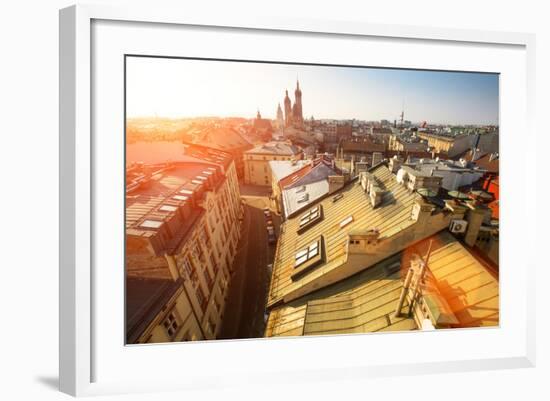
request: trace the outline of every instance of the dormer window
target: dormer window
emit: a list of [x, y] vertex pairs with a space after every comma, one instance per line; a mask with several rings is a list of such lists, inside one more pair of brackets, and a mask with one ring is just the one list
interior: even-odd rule
[[303, 232], [315, 224], [322, 219], [322, 205], [317, 205], [309, 210], [300, 217], [299, 224], [298, 232], [299, 234]]
[[294, 269], [291, 275], [291, 278], [294, 279], [306, 273], [323, 262], [323, 237], [321, 236], [312, 242], [311, 242], [305, 247], [296, 252], [294, 262]]
[[295, 256], [295, 267], [297, 267], [301, 265], [307, 261], [313, 258], [319, 254], [319, 241], [316, 241], [308, 246], [308, 247], [298, 252]]

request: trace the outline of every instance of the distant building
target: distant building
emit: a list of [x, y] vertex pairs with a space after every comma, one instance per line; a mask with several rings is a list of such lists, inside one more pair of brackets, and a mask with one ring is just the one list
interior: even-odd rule
[[293, 106], [288, 94], [288, 90], [285, 91], [284, 105], [285, 123], [285, 127], [293, 127], [299, 129], [304, 129], [304, 123], [302, 101], [302, 92], [299, 85], [299, 80], [296, 84], [295, 95], [295, 102]]
[[242, 216], [240, 197], [235, 165], [229, 153], [191, 144], [186, 150], [186, 158], [178, 162], [160, 165], [134, 165], [127, 168], [126, 209], [126, 334], [128, 343], [148, 343], [210, 339], [217, 337], [223, 315], [232, 266], [236, 254], [239, 237], [239, 221]]
[[244, 165], [243, 156], [244, 152], [254, 147], [253, 144], [236, 129], [223, 125], [213, 125], [202, 129], [199, 132], [195, 133], [193, 143], [224, 151], [230, 153], [235, 163], [237, 177], [242, 180], [244, 177]]
[[253, 185], [264, 185], [271, 186], [272, 172], [269, 163], [270, 161], [285, 160], [298, 160], [302, 158], [302, 153], [301, 149], [289, 142], [271, 142], [257, 146], [244, 153], [245, 175], [245, 183]]
[[393, 174], [385, 162], [365, 172], [338, 190], [311, 203], [305, 210], [289, 218], [283, 223], [276, 253], [268, 299], [269, 316], [265, 333], [266, 337], [374, 332], [464, 327], [499, 326], [499, 287], [495, 264], [481, 258], [470, 250], [491, 227], [486, 221], [487, 208], [470, 200], [443, 199], [431, 195], [427, 188], [436, 190], [441, 183], [441, 177], [409, 177]]
[[282, 213], [282, 208], [280, 202], [281, 188], [280, 183], [288, 177], [290, 176], [294, 176], [298, 177], [298, 174], [303, 174], [311, 169], [311, 160], [286, 160], [282, 161], [269, 161], [269, 164], [272, 174], [271, 184], [272, 188], [272, 194], [271, 196], [277, 213]]
[[279, 102], [278, 107], [276, 113], [276, 127], [278, 131], [282, 131], [284, 128], [285, 124], [283, 112], [281, 108], [281, 106]]
[[[422, 174], [429, 177], [442, 177], [441, 187], [449, 191], [454, 191], [464, 186], [468, 186], [478, 181], [485, 175], [486, 171], [478, 167], [474, 163], [469, 163], [464, 160], [460, 161], [433, 159], [409, 159], [406, 163], [401, 166], [406, 172], [414, 174]], [[397, 156], [390, 160], [390, 165], [400, 163]]]

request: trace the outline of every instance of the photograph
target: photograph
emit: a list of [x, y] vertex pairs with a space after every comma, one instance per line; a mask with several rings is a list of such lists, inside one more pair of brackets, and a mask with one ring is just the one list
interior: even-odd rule
[[499, 327], [499, 73], [408, 69], [371, 65], [327, 65], [255, 60], [207, 59], [127, 54], [124, 59], [125, 197], [124, 259], [125, 339], [125, 345], [194, 341], [361, 334], [412, 331], [418, 332], [457, 329], [487, 330]]

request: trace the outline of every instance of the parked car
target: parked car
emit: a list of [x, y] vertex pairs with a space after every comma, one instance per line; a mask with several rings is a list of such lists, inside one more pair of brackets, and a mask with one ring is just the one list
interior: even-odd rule
[[268, 242], [271, 246], [272, 245], [276, 243], [276, 237], [274, 231], [269, 231], [268, 229]]

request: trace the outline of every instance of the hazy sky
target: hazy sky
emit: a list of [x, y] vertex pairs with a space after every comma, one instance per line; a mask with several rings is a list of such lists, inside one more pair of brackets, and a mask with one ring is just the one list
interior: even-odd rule
[[264, 118], [274, 118], [278, 102], [283, 107], [284, 92], [287, 88], [293, 103], [297, 76], [300, 80], [304, 118], [324, 118], [374, 120], [387, 119], [392, 121], [398, 117], [404, 103], [405, 119], [417, 122], [425, 120], [431, 123], [474, 124], [498, 124], [498, 75], [492, 74], [443, 72], [384, 69], [293, 65], [157, 58], [127, 57], [127, 117], [158, 116], [163, 117], [226, 116], [254, 117], [258, 108]]

